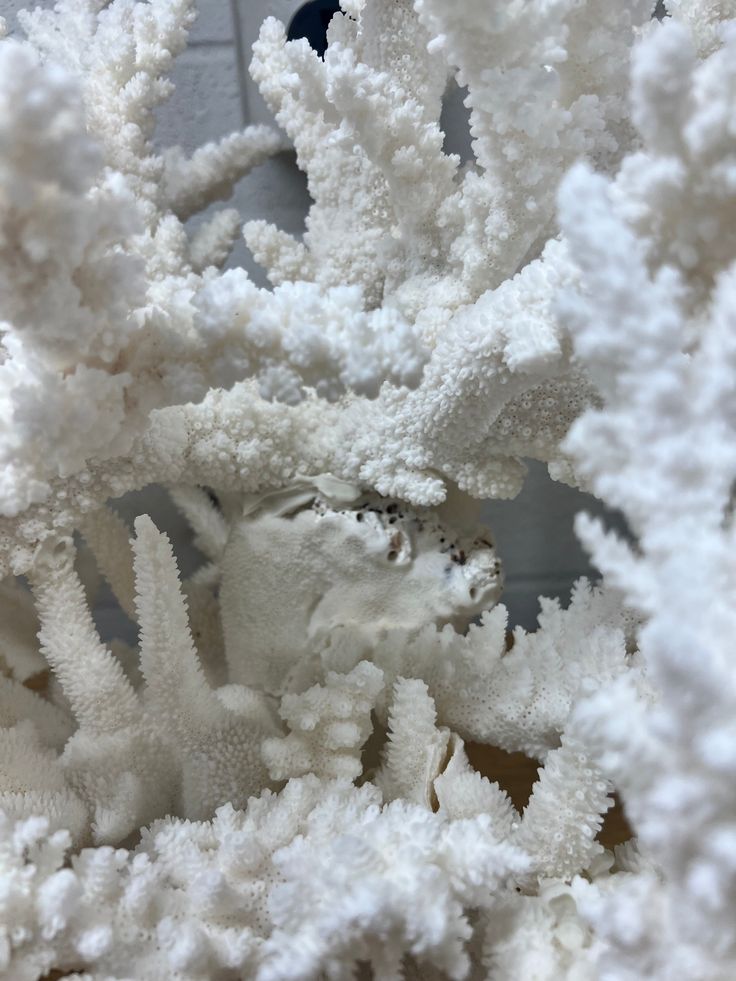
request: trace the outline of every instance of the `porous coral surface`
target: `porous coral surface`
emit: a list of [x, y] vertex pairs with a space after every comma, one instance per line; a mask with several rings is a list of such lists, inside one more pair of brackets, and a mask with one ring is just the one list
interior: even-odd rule
[[[269, 17], [253, 49], [251, 71], [280, 129], [252, 126], [193, 152], [154, 148], [155, 110], [173, 91], [168, 77], [196, 15], [195, 0], [60, 0], [19, 16], [24, 37], [0, 35], [0, 977], [18, 981], [71, 977], [83, 981], [443, 981], [731, 981], [736, 975], [736, 619], [734, 492], [736, 475], [736, 4], [731, 0], [670, 0], [655, 13], [651, 0], [343, 0], [329, 25], [324, 58]], [[518, 494], [528, 458], [546, 463], [552, 476], [592, 493], [626, 519], [628, 538], [581, 514], [575, 525], [603, 578], [576, 583], [569, 605], [541, 598], [537, 630], [512, 629], [502, 602], [503, 560], [473, 501]], [[289, 145], [306, 175], [312, 202], [303, 238], [221, 208], [193, 234], [186, 219], [229, 196], [240, 177]], [[187, 520], [202, 561], [194, 573], [180, 575], [176, 546], [145, 512], [126, 525], [116, 499], [157, 483]], [[447, 154], [439, 114], [451, 78], [466, 91], [472, 159]], [[259, 289], [242, 269], [222, 269], [240, 231], [272, 285]], [[125, 636], [109, 638], [94, 620], [101, 588], [115, 598]], [[533, 773], [526, 791], [504, 773]]]

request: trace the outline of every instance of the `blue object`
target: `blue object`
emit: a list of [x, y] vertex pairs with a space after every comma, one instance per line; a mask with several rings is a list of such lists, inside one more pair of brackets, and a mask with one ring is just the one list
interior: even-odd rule
[[313, 49], [317, 52], [320, 57], [324, 57], [327, 46], [327, 29], [334, 14], [339, 12], [340, 8], [338, 0], [313, 0], [304, 4], [296, 13], [290, 23], [287, 36], [288, 40], [306, 38]]

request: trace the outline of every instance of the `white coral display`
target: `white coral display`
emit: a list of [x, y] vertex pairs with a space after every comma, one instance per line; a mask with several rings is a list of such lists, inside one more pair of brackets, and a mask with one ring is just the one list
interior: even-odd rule
[[[270, 17], [253, 49], [251, 71], [281, 130], [255, 125], [192, 153], [154, 148], [155, 109], [171, 95], [170, 72], [196, 14], [194, 0], [63, 0], [19, 15], [25, 39], [0, 33], [0, 977], [15, 981], [323, 981], [464, 981], [731, 981], [736, 975], [736, 564], [736, 4], [731, 0], [669, 0], [655, 18], [651, 0], [343, 0], [330, 23], [324, 58]], [[502, 562], [490, 530], [478, 524], [472, 498], [515, 497], [524, 482], [526, 458], [622, 512], [631, 534], [625, 540], [583, 514], [576, 526], [603, 579], [576, 583], [568, 609], [542, 598], [537, 630], [507, 629]], [[228, 195], [242, 175], [292, 145], [313, 199], [303, 238], [223, 208], [192, 233], [185, 220]], [[203, 563], [182, 577], [171, 541], [145, 513], [130, 528], [116, 512], [116, 498], [158, 483], [189, 522]], [[473, 159], [447, 154], [439, 115], [448, 78], [465, 88]], [[131, 627], [126, 639], [104, 639], [93, 616], [102, 579]], [[240, 232], [272, 285], [259, 289], [242, 269], [222, 269]], [[534, 772], [523, 794], [503, 767]]]

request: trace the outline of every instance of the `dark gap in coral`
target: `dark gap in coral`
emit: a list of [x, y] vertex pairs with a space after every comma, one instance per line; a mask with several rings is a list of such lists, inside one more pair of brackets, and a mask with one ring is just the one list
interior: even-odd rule
[[669, 13], [668, 13], [665, 5], [664, 0], [657, 0], [656, 6], [652, 15], [652, 17], [657, 19], [661, 21], [665, 19], [665, 17], [669, 17]]
[[323, 58], [327, 47], [327, 31], [332, 17], [340, 11], [339, 0], [312, 0], [301, 6], [292, 19], [288, 29], [287, 40], [294, 40], [305, 38], [318, 55]]
[[509, 753], [499, 748], [483, 744], [469, 742], [464, 746], [471, 765], [476, 770], [491, 781], [497, 783], [507, 794], [518, 811], [523, 811], [527, 804], [538, 775], [540, 763], [520, 752]]
[[363, 747], [361, 755], [362, 775], [357, 781], [358, 785], [374, 779], [376, 771], [380, 768], [388, 734], [388, 730], [379, 720], [376, 714], [373, 710], [371, 716], [371, 732]]
[[470, 131], [470, 112], [465, 103], [468, 93], [468, 89], [458, 85], [455, 79], [451, 78], [443, 95], [441, 116], [439, 125], [444, 135], [443, 152], [448, 155], [457, 154], [460, 158], [461, 165], [475, 160], [472, 145], [472, 137]]
[[621, 800], [618, 795], [613, 793], [614, 804], [604, 816], [602, 826], [596, 837], [600, 844], [611, 850], [618, 845], [627, 841], [633, 837], [633, 831], [626, 817]]
[[29, 677], [23, 681], [23, 685], [27, 688], [39, 694], [45, 694], [50, 680], [50, 669], [42, 671], [38, 674]]

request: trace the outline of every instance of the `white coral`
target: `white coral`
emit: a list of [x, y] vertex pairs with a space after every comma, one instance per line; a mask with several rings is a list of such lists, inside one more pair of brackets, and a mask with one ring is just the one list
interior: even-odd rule
[[[645, 854], [660, 868], [666, 881], [653, 902], [651, 881], [634, 887], [638, 911], [648, 924], [643, 933], [615, 925], [600, 955], [612, 977], [631, 977], [632, 964], [647, 959], [652, 977], [721, 977], [733, 972], [736, 945], [731, 914], [734, 898], [734, 805], [727, 776], [733, 764], [732, 690], [729, 643], [733, 628], [733, 518], [732, 491], [736, 466], [733, 414], [735, 240], [729, 220], [733, 207], [733, 182], [727, 162], [732, 156], [735, 34], [732, 24], [723, 29], [723, 45], [699, 64], [685, 28], [671, 23], [638, 51], [632, 99], [645, 146], [628, 164], [613, 185], [579, 168], [563, 184], [561, 207], [564, 226], [583, 274], [583, 292], [564, 298], [579, 355], [588, 365], [605, 400], [600, 411], [586, 413], [572, 429], [568, 445], [597, 494], [622, 508], [638, 538], [637, 550], [590, 520], [580, 520], [579, 528], [603, 571], [647, 617], [639, 636], [642, 661], [658, 698], [649, 706], [629, 679], [620, 679], [610, 703], [597, 698], [577, 711], [586, 739], [621, 787]], [[621, 902], [615, 896], [610, 903], [589, 907], [595, 923], [620, 915]], [[671, 223], [693, 207], [704, 221], [673, 232]], [[686, 96], [674, 112], [670, 93], [674, 82]], [[661, 203], [657, 212], [640, 204], [644, 195]], [[674, 77], [669, 69], [675, 60], [684, 69]]]
[[[317, 977], [321, 968], [334, 976], [359, 960], [371, 960], [382, 978], [398, 967], [408, 945], [422, 961], [440, 966], [459, 979], [468, 963], [462, 947], [470, 929], [462, 909], [491, 893], [486, 886], [524, 868], [522, 853], [487, 836], [488, 820], [445, 822], [422, 808], [400, 802], [381, 812], [376, 791], [368, 787], [359, 790], [313, 777], [292, 781], [282, 794], [252, 801], [245, 813], [223, 807], [210, 823], [160, 822], [147, 831], [133, 855], [110, 849], [84, 850], [62, 869], [68, 838], [62, 831], [50, 836], [44, 820], [13, 824], [7, 817], [0, 828], [5, 895], [12, 899], [2, 955], [20, 979], [34, 978], [50, 966], [84, 965], [110, 976], [131, 976], [146, 981], [161, 977], [162, 970], [193, 979], [213, 976], [211, 972], [237, 971], [244, 977], [275, 981]], [[394, 937], [387, 948], [383, 938], [388, 932]]]
[[[183, 981], [441, 978], [722, 981], [736, 974], [733, 675], [736, 310], [735, 155], [736, 37], [734, 0], [671, 0], [665, 24], [651, 19], [650, 0], [461, 0], [344, 0], [330, 24], [324, 59], [268, 18], [255, 45], [252, 71], [286, 136], [255, 126], [193, 152], [154, 148], [155, 109], [172, 93], [168, 75], [194, 17], [194, 0], [64, 0], [19, 16], [29, 41], [0, 38], [0, 332], [0, 899], [0, 974], [23, 981], [63, 974], [87, 980]], [[601, 586], [577, 583], [568, 609], [543, 599], [537, 630], [507, 632], [500, 561], [488, 531], [475, 524], [470, 497], [515, 495], [529, 456], [624, 512], [630, 540], [581, 517], [577, 527], [605, 578]], [[229, 193], [241, 175], [284, 146], [292, 140], [313, 199], [303, 240], [262, 221], [247, 224], [244, 236], [274, 287], [260, 291], [241, 270], [220, 271], [241, 223], [234, 209], [217, 211], [191, 238], [184, 220]], [[171, 543], [145, 514], [130, 529], [108, 501], [152, 482], [168, 486], [205, 562], [182, 582]], [[448, 75], [465, 87], [473, 155], [465, 164], [444, 150], [441, 101]], [[470, 760], [498, 758], [522, 752], [540, 769], [523, 812], [501, 778], [476, 772]], [[103, 643], [91, 610], [102, 578], [139, 637]], [[610, 854], [604, 816], [616, 793], [637, 840]]]
[[381, 671], [369, 662], [362, 662], [346, 675], [328, 672], [325, 685], [315, 685], [301, 694], [287, 693], [281, 701], [280, 714], [291, 730], [287, 737], [265, 739], [262, 745], [263, 758], [273, 779], [282, 780], [310, 773], [329, 779], [343, 778], [353, 781], [363, 770], [360, 753], [371, 731], [371, 711], [384, 682]]

